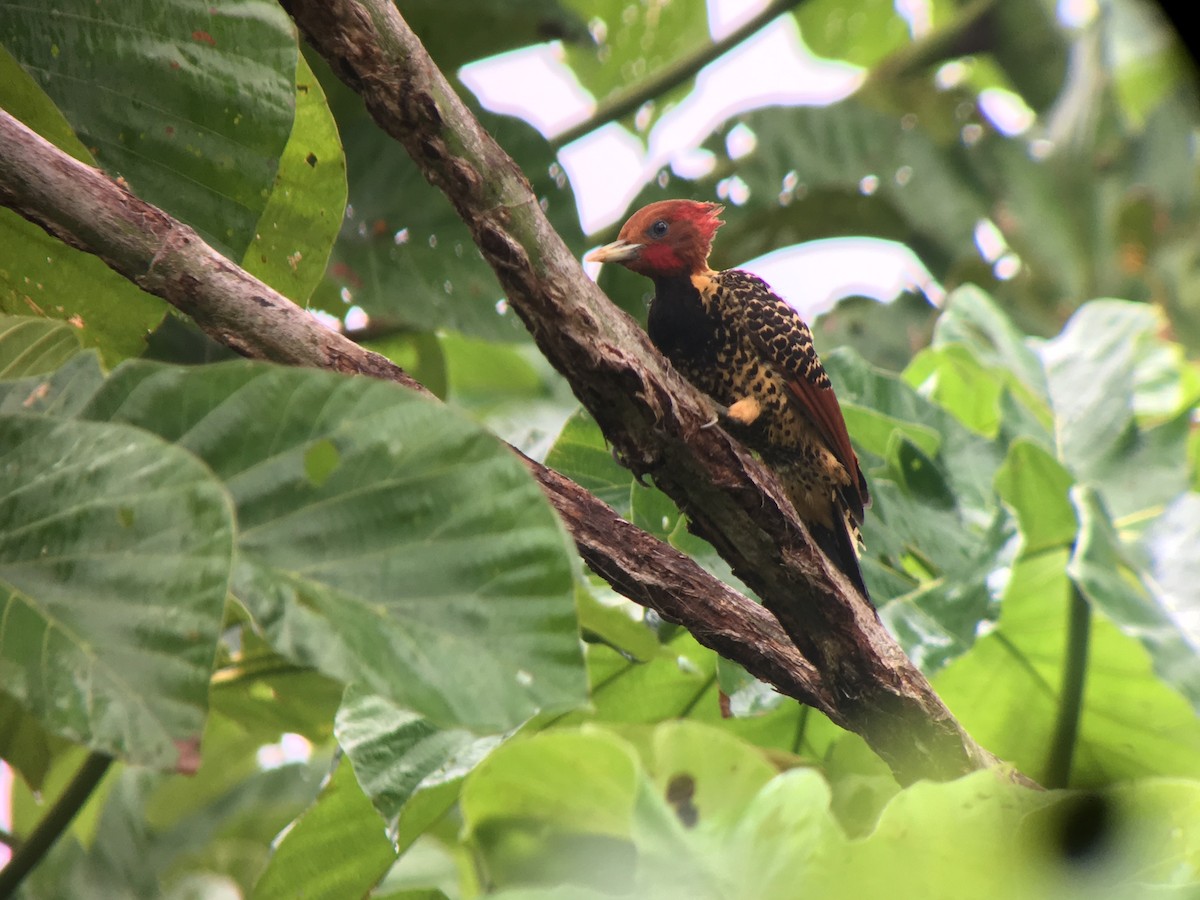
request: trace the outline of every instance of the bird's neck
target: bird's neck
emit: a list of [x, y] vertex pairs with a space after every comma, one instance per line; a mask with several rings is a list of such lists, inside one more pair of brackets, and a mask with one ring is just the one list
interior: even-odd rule
[[720, 273], [705, 266], [690, 272], [686, 271], [663, 275], [651, 276], [655, 286], [656, 296], [676, 295], [693, 291], [703, 294], [711, 288], [713, 281]]

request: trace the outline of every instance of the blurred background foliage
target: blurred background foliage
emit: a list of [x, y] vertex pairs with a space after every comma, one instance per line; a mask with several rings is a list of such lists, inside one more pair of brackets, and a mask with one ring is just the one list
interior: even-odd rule
[[[866, 525], [865, 575], [883, 619], [979, 742], [1055, 791], [1033, 794], [984, 775], [902, 789], [859, 739], [765, 687], [586, 574], [541, 495], [493, 436], [518, 444], [741, 588], [664, 495], [629, 478], [564, 382], [537, 353], [455, 213], [270, 3], [59, 0], [49, 11], [0, 0], [0, 105], [68, 152], [105, 169], [323, 320], [400, 363], [451, 405], [449, 413], [392, 388], [238, 362], [158, 301], [4, 209], [0, 224], [0, 753], [11, 774], [11, 814], [1, 838], [16, 853], [58, 807], [85, 759], [115, 758], [74, 823], [22, 889], [25, 897], [472, 897], [736, 897], [855, 896], [1194, 897], [1200, 885], [1200, 437], [1200, 250], [1195, 66], [1159, 7], [1139, 0], [797, 0], [750, 4], [670, 0], [403, 1], [397, 5], [482, 121], [523, 168], [559, 233], [578, 254], [612, 237], [628, 209], [664, 196], [722, 200], [728, 205], [712, 262], [761, 270], [812, 320], [876, 500]], [[627, 312], [644, 319], [648, 284], [624, 271], [603, 271], [600, 283]], [[758, 80], [731, 64], [757, 55]]]

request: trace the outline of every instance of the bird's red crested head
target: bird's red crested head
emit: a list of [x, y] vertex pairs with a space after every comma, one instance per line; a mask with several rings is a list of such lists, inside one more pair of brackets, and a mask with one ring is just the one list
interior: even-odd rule
[[685, 200], [666, 200], [649, 204], [632, 215], [621, 229], [616, 242], [600, 248], [588, 255], [588, 261], [617, 262], [638, 273], [650, 277], [686, 276], [707, 271], [707, 260], [715, 232], [723, 223], [719, 216], [724, 207], [716, 203]]

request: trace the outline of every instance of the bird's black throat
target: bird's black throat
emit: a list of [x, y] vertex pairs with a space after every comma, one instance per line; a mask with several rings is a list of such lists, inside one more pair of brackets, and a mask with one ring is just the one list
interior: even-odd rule
[[651, 341], [679, 369], [690, 378], [697, 372], [709, 372], [718, 362], [722, 346], [725, 340], [724, 327], [719, 315], [707, 307], [700, 292], [686, 275], [654, 278], [655, 294], [649, 310], [647, 330]]

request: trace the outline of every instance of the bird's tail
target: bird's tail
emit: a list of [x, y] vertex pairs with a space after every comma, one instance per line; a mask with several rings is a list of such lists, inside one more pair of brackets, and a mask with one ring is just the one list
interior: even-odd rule
[[849, 499], [838, 490], [832, 490], [813, 475], [811, 464], [789, 458], [782, 460], [766, 459], [780, 477], [784, 488], [798, 516], [806, 525], [823, 552], [854, 585], [866, 600], [870, 599], [859, 565], [859, 520]]
[[859, 562], [857, 529], [852, 522], [848, 514], [839, 517], [835, 508], [833, 527], [829, 528], [817, 523], [809, 523], [810, 531], [822, 550], [838, 568], [855, 586], [862, 596], [870, 602], [870, 597], [863, 578]]

